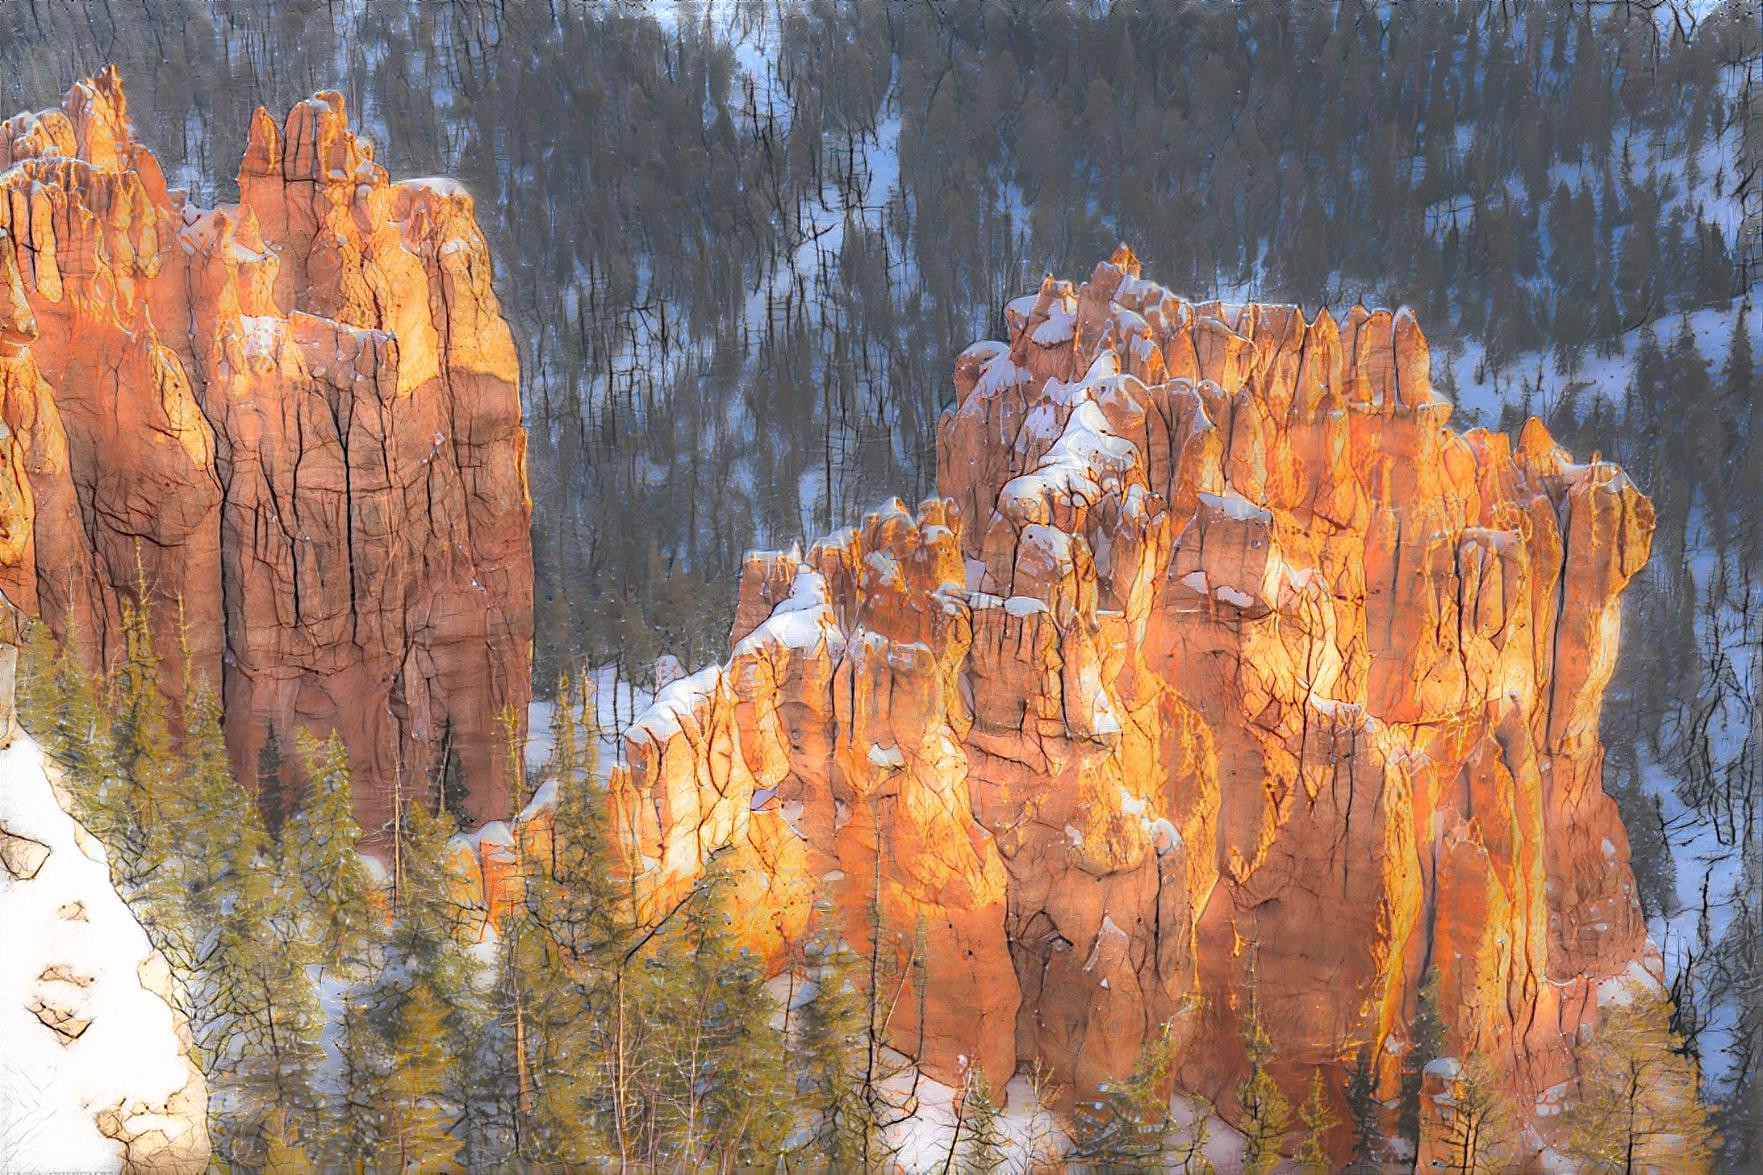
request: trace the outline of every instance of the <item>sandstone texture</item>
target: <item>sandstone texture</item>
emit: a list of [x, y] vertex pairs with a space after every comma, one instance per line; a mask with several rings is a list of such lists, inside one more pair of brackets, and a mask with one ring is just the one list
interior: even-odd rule
[[[899, 502], [808, 549], [751, 556], [743, 577], [730, 661], [669, 685], [628, 733], [609, 785], [618, 837], [651, 919], [683, 895], [715, 851], [734, 867], [750, 939], [790, 967], [824, 896], [837, 900], [851, 942], [870, 942], [872, 909], [897, 973], [921, 966], [926, 998], [899, 1001], [892, 1042], [945, 1083], [978, 1065], [998, 1087], [1019, 1066], [1038, 1063], [1074, 1096], [1130, 1069], [1148, 1033], [1171, 1021], [1181, 1047], [1178, 1083], [1236, 1114], [1232, 1088], [1247, 1069], [1239, 1031], [1252, 1006], [1279, 1053], [1276, 1075], [1295, 1105], [1318, 1066], [1338, 1098], [1357, 1055], [1368, 1052], [1391, 1107], [1425, 978], [1436, 969], [1449, 1053], [1497, 1058], [1537, 1151], [1548, 1142], [1550, 1105], [1571, 1078], [1575, 1035], [1594, 1021], [1600, 994], [1658, 971], [1637, 903], [1623, 827], [1601, 784], [1600, 701], [1617, 650], [1620, 590], [1647, 559], [1653, 508], [1616, 466], [1574, 463], [1533, 419], [1519, 437], [1447, 428], [1452, 406], [1430, 388], [1427, 344], [1411, 313], [1355, 308], [1342, 319], [1285, 306], [1186, 302], [1143, 278], [1125, 248], [1081, 285], [1053, 281], [1007, 306], [1010, 340], [974, 344], [956, 362], [956, 403], [939, 424], [939, 496], [911, 510]], [[482, 884], [505, 884], [507, 852], [484, 852]], [[543, 810], [522, 835], [544, 839]]]
[[342, 95], [326, 92], [297, 105], [280, 126], [259, 109], [239, 171], [238, 202], [204, 210], [167, 185], [153, 154], [134, 140], [120, 79], [112, 69], [74, 86], [61, 107], [0, 122], [0, 415], [7, 482], [28, 500], [27, 523], [0, 536], [11, 558], [0, 591], [106, 667], [119, 656], [121, 606], [143, 592], [151, 605], [166, 690], [176, 692], [185, 666], [223, 691], [228, 742], [240, 777], [252, 781], [267, 728], [340, 731], [350, 749], [360, 818], [372, 839], [386, 820], [394, 788], [428, 789], [443, 742], [457, 749], [477, 819], [506, 815], [510, 794], [497, 715], [506, 707], [523, 717], [530, 689], [532, 568], [517, 355], [491, 286], [491, 264], [468, 193], [446, 179], [391, 180], [367, 141], [350, 132]]

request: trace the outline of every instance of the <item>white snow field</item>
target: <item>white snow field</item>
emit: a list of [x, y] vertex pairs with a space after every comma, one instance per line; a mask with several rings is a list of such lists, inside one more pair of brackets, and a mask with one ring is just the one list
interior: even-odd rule
[[188, 1059], [188, 1033], [159, 991], [169, 990], [170, 973], [110, 883], [103, 847], [60, 807], [37, 745], [21, 732], [0, 753], [0, 974], [0, 1172], [115, 1171], [130, 1166], [164, 1171], [201, 1170], [208, 1154], [205, 1084]]

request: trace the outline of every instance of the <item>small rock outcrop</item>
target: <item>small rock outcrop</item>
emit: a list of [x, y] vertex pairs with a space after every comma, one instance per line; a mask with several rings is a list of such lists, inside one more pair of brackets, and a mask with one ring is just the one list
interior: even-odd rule
[[[1296, 1102], [1318, 1067], [1337, 1100], [1357, 1057], [1371, 1057], [1382, 1099], [1394, 1106], [1421, 992], [1435, 973], [1449, 1053], [1493, 1057], [1515, 1096], [1532, 1153], [1548, 1144], [1550, 1092], [1571, 1079], [1576, 1036], [1595, 1021], [1600, 995], [1659, 969], [1639, 912], [1623, 826], [1601, 783], [1600, 700], [1616, 654], [1620, 591], [1647, 558], [1653, 508], [1616, 466], [1574, 463], [1533, 419], [1517, 437], [1447, 428], [1452, 406], [1430, 388], [1427, 342], [1408, 311], [1304, 315], [1294, 306], [1191, 303], [1144, 279], [1125, 248], [1081, 285], [1053, 281], [1007, 307], [1010, 340], [974, 344], [955, 365], [956, 402], [938, 428], [939, 495], [911, 510], [899, 502], [810, 548], [750, 557], [742, 581], [730, 661], [669, 685], [629, 732], [610, 785], [619, 842], [650, 913], [677, 901], [717, 850], [738, 878], [749, 938], [786, 965], [830, 894], [864, 943], [873, 909], [897, 963], [923, 966], [925, 1000], [904, 1000], [890, 1026], [893, 1043], [946, 1083], [977, 1065], [999, 1086], [1018, 1066], [1038, 1062], [1074, 1096], [1130, 1069], [1147, 1035], [1169, 1022], [1179, 1045], [1178, 1083], [1236, 1114], [1232, 1090], [1247, 1068], [1240, 1033], [1251, 1009], [1274, 1042], [1278, 1079]], [[544, 836], [542, 810], [524, 835]]]
[[444, 744], [459, 755], [476, 818], [505, 816], [510, 798], [498, 714], [507, 707], [523, 719], [530, 689], [532, 568], [517, 355], [491, 286], [491, 264], [469, 195], [447, 179], [391, 180], [367, 141], [350, 132], [342, 95], [326, 92], [297, 105], [280, 126], [259, 109], [240, 165], [238, 202], [204, 210], [167, 184], [151, 151], [134, 140], [121, 81], [112, 69], [75, 85], [60, 108], [0, 122], [0, 417], [9, 432], [3, 454], [31, 502], [5, 591], [11, 602], [78, 643], [99, 669], [120, 657], [122, 604], [143, 592], [151, 605], [167, 688], [176, 690], [184, 660], [223, 691], [228, 742], [240, 777], [251, 780], [267, 729], [340, 731], [350, 749], [361, 820], [372, 838], [386, 819], [395, 779], [427, 781]]

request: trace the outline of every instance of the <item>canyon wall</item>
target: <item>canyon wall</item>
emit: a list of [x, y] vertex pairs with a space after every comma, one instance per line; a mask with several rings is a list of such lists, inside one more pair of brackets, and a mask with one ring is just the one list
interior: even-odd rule
[[165, 690], [177, 694], [186, 668], [221, 689], [234, 768], [250, 782], [268, 729], [340, 730], [350, 750], [360, 819], [373, 840], [389, 815], [393, 787], [428, 789], [444, 746], [457, 752], [476, 820], [506, 815], [510, 799], [499, 713], [508, 708], [523, 723], [530, 690], [532, 568], [517, 355], [491, 286], [491, 264], [468, 193], [446, 179], [391, 180], [367, 141], [350, 132], [342, 95], [325, 92], [294, 107], [281, 127], [259, 109], [238, 175], [238, 202], [204, 210], [168, 186], [151, 151], [134, 141], [120, 79], [112, 69], [75, 85], [61, 107], [0, 122], [0, 416], [10, 434], [5, 453], [31, 500], [27, 527], [4, 537], [20, 549], [0, 590], [103, 668], [119, 659], [124, 603], [143, 596], [150, 605]]
[[[1392, 1107], [1422, 990], [1434, 975], [1450, 1054], [1495, 1058], [1538, 1150], [1572, 1074], [1574, 1039], [1625, 981], [1657, 982], [1619, 818], [1601, 783], [1600, 700], [1617, 650], [1620, 590], [1647, 558], [1653, 509], [1616, 466], [1574, 463], [1533, 419], [1519, 437], [1447, 428], [1452, 406], [1430, 388], [1427, 343], [1408, 311], [1304, 316], [1293, 306], [1190, 303], [1145, 280], [1125, 248], [1080, 286], [1052, 281], [1006, 307], [1010, 341], [975, 343], [956, 362], [956, 402], [938, 428], [939, 495], [911, 510], [898, 502], [807, 549], [751, 556], [743, 576], [730, 660], [669, 685], [629, 731], [609, 785], [616, 831], [650, 919], [680, 900], [714, 851], [734, 870], [747, 937], [787, 967], [825, 896], [835, 899], [851, 941], [870, 942], [872, 909], [896, 972], [922, 965], [926, 999], [904, 999], [889, 1026], [894, 1044], [945, 1083], [978, 1065], [997, 1087], [1019, 1066], [1038, 1062], [1072, 1097], [1130, 1069], [1147, 1035], [1168, 1021], [1179, 1045], [1179, 1084], [1236, 1114], [1232, 1088], [1248, 1067], [1239, 1033], [1251, 1011], [1273, 1040], [1277, 1077], [1295, 1103], [1318, 1067], [1338, 1104], [1356, 1058], [1368, 1055]], [[523, 835], [546, 835], [541, 809]]]

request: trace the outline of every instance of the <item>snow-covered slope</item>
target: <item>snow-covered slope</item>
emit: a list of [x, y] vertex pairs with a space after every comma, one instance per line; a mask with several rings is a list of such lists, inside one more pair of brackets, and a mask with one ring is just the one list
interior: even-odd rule
[[0, 1171], [202, 1171], [209, 1155], [205, 1081], [191, 1059], [188, 1032], [166, 998], [170, 973], [110, 883], [102, 846], [59, 806], [38, 746], [21, 733], [0, 751], [0, 1083]]

